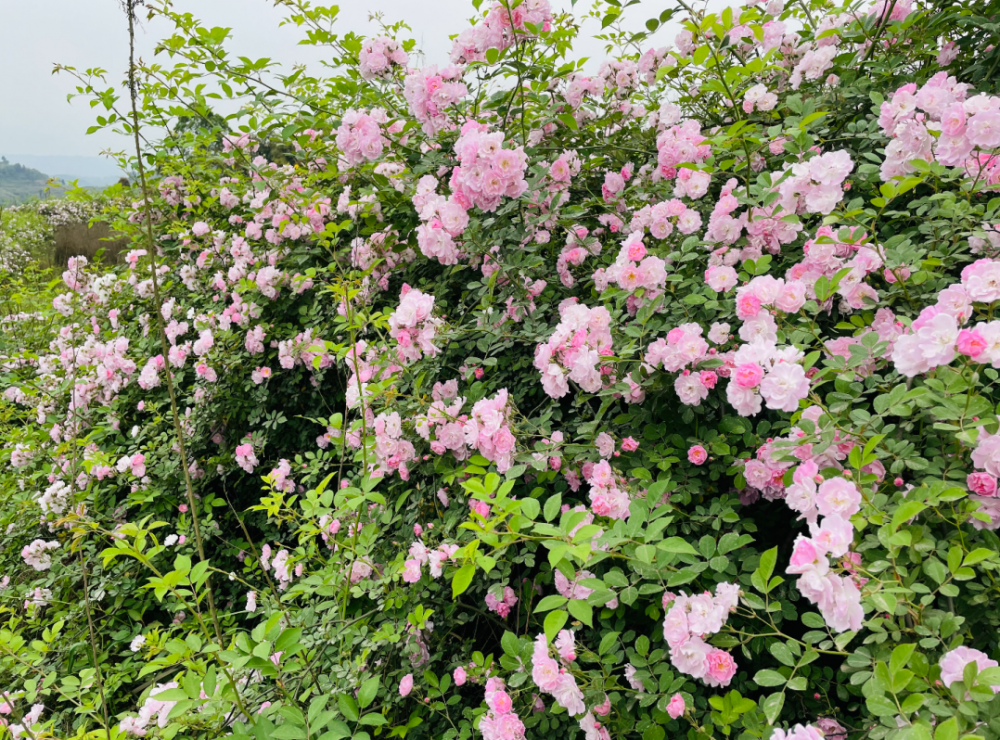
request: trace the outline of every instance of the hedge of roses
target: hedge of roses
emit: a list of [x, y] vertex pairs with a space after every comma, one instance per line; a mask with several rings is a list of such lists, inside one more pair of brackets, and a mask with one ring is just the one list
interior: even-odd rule
[[[712, 14], [680, 4], [629, 33], [622, 22], [646, 6], [608, 0], [574, 18], [542, 0], [479, 2], [474, 24], [457, 28], [447, 66], [423, 66], [401, 23], [370, 39], [336, 31], [336, 9], [289, 0], [287, 22], [330, 51], [329, 77], [228, 54], [226, 29], [210, 29], [158, 2], [149, 11], [175, 23], [154, 64], [137, 64], [134, 102], [95, 70], [66, 69], [101, 111], [97, 126], [136, 132], [146, 179], [104, 213], [134, 244], [123, 265], [106, 270], [72, 259], [45, 313], [6, 316], [1, 374], [3, 572], [0, 588], [0, 721], [14, 737], [383, 738], [697, 737], [957, 740], [1000, 737], [999, 491], [1000, 243], [1000, 104], [993, 4], [880, 0], [875, 4], [769, 0]], [[608, 60], [584, 65], [573, 50], [583, 16], [599, 20]]]

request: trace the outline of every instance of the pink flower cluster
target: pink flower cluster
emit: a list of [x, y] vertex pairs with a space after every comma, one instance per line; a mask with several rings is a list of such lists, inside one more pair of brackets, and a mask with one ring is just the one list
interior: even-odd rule
[[629, 514], [630, 498], [627, 489], [619, 486], [620, 481], [607, 460], [602, 460], [585, 471], [585, 478], [590, 485], [589, 497], [593, 512], [599, 516], [604, 516], [614, 519], [626, 519]]
[[126, 716], [120, 723], [120, 730], [124, 733], [142, 737], [146, 735], [149, 724], [155, 720], [156, 726], [162, 729], [166, 727], [169, 721], [169, 716], [177, 701], [163, 701], [156, 699], [157, 696], [169, 690], [178, 688], [178, 683], [173, 681], [163, 684], [158, 684], [150, 691], [143, 705], [140, 709], [137, 717]]
[[235, 458], [237, 465], [251, 475], [259, 462], [255, 454], [251, 443], [245, 443], [236, 447], [235, 452]]
[[649, 368], [660, 368], [670, 373], [684, 371], [675, 379], [674, 387], [682, 403], [691, 406], [699, 406], [719, 380], [717, 373], [711, 370], [693, 372], [689, 370], [714, 352], [702, 336], [703, 329], [699, 324], [689, 323], [670, 330], [665, 338], [659, 338], [646, 349], [645, 362]]
[[[965, 166], [971, 178], [981, 178], [980, 168], [993, 159], [972, 156], [975, 150], [985, 153], [1000, 148], [1000, 97], [983, 94], [968, 97], [969, 86], [940, 71], [920, 88], [911, 83], [900, 88], [881, 106], [879, 122], [885, 134], [892, 139], [886, 148], [886, 157], [881, 166], [882, 179], [886, 181], [913, 171], [912, 160], [936, 161], [948, 167]], [[931, 135], [931, 130], [939, 132], [938, 136]]]
[[407, 54], [403, 49], [402, 45], [393, 39], [384, 36], [375, 38], [363, 44], [359, 56], [359, 68], [362, 79], [369, 80], [377, 78], [387, 78], [392, 76], [394, 68], [405, 67], [409, 60]]
[[[264, 544], [261, 550], [260, 562], [264, 571], [271, 570], [278, 582], [278, 588], [283, 591], [287, 588], [292, 578], [292, 573], [289, 569], [290, 565], [289, 560], [290, 555], [287, 550], [282, 549], [271, 559], [272, 550], [269, 544]], [[301, 575], [303, 571], [303, 567], [300, 563], [295, 570], [295, 575]]]
[[741, 416], [752, 416], [760, 412], [763, 400], [770, 409], [784, 411], [790, 413], [798, 410], [800, 401], [808, 397], [810, 382], [801, 363], [804, 357], [803, 353], [793, 346], [779, 349], [770, 338], [759, 338], [750, 343], [742, 345], [732, 357], [733, 369], [726, 391], [729, 402]]
[[967, 486], [972, 494], [969, 498], [978, 504], [977, 514], [986, 515], [988, 522], [974, 517], [969, 521], [977, 529], [995, 530], [1000, 528], [1000, 493], [997, 482], [1000, 475], [1000, 433], [991, 435], [980, 429], [976, 445], [972, 453], [972, 462], [976, 471], [967, 475]]
[[[860, 629], [864, 618], [860, 592], [851, 578], [837, 575], [831, 571], [829, 557], [840, 558], [847, 555], [855, 534], [849, 518], [860, 511], [862, 496], [854, 483], [842, 477], [836, 476], [824, 480], [819, 474], [819, 466], [813, 461], [807, 461], [797, 467], [793, 475], [793, 484], [787, 491], [786, 502], [809, 522], [811, 537], [797, 537], [786, 573], [799, 575], [797, 589], [811, 602], [816, 604], [828, 626], [838, 632]], [[818, 516], [823, 516], [822, 521], [817, 524]]]
[[294, 493], [296, 484], [290, 477], [291, 473], [291, 463], [286, 459], [281, 459], [278, 466], [270, 471], [267, 477], [273, 487], [278, 490], [288, 493]]
[[[711, 147], [701, 132], [700, 123], [693, 119], [688, 119], [661, 132], [656, 139], [658, 170], [659, 175], [672, 180], [678, 173], [678, 167], [682, 164], [701, 164], [711, 155]], [[694, 194], [688, 197], [699, 197]]]
[[682, 673], [703, 681], [710, 686], [727, 687], [735, 674], [737, 666], [730, 653], [707, 644], [703, 639], [720, 631], [728, 619], [729, 614], [739, 605], [739, 584], [721, 583], [716, 586], [715, 596], [708, 592], [696, 596], [664, 594], [663, 600], [666, 605], [672, 597], [673, 602], [665, 616], [663, 626], [664, 638], [670, 647], [670, 659], [675, 668]]
[[[599, 270], [595, 272], [594, 279], [597, 289], [602, 292], [610, 283], [614, 283], [622, 290], [630, 293], [627, 303], [630, 313], [634, 315], [641, 303], [655, 300], [663, 291], [666, 280], [666, 263], [659, 257], [649, 254], [642, 240], [643, 232], [633, 232], [626, 237], [613, 264], [605, 271]], [[640, 289], [644, 290], [640, 299], [635, 293]]]
[[568, 380], [572, 380], [589, 393], [597, 392], [602, 386], [602, 376], [599, 367], [601, 354], [608, 355], [612, 354], [611, 317], [607, 309], [601, 306], [592, 309], [578, 303], [565, 303], [560, 306], [561, 321], [547, 342], [536, 347], [534, 365], [542, 375], [542, 384], [545, 391], [551, 398], [561, 398], [569, 392]]
[[664, 66], [670, 67], [676, 66], [676, 59], [669, 52], [668, 47], [652, 48], [642, 54], [638, 62], [638, 71], [643, 77], [647, 85], [653, 85], [656, 81], [656, 76], [657, 70]]
[[433, 357], [437, 355], [439, 350], [433, 343], [442, 321], [432, 315], [435, 300], [434, 296], [426, 294], [403, 283], [400, 304], [389, 318], [389, 326], [396, 345], [396, 354], [400, 362], [405, 364], [415, 362], [423, 356]]
[[504, 133], [490, 131], [488, 126], [469, 119], [461, 128], [461, 134], [455, 144], [455, 152], [461, 165], [454, 168], [449, 183], [455, 200], [467, 208], [475, 207], [488, 212], [495, 211], [503, 196], [519, 198], [529, 187], [524, 177], [528, 159], [522, 147], [513, 150], [503, 148]]
[[[741, 203], [733, 192], [737, 191], [738, 181], [732, 177], [725, 184], [710, 216], [706, 240], [727, 245], [714, 251], [709, 260], [709, 266], [725, 265], [729, 266], [752, 259], [757, 260], [766, 250], [772, 254], [780, 253], [782, 245], [794, 242], [802, 228], [801, 223], [791, 223], [782, 219], [787, 214], [780, 205], [774, 204], [764, 207], [753, 207], [734, 216]], [[746, 229], [746, 243], [740, 250], [730, 249], [729, 245], [734, 245]]]
[[974, 302], [990, 304], [1000, 299], [1000, 261], [981, 259], [963, 268], [960, 284], [954, 284], [939, 292], [936, 303], [923, 309], [911, 325], [911, 333], [898, 337], [892, 352], [892, 359], [900, 373], [909, 377], [925, 373], [939, 366], [949, 364], [958, 353], [980, 362], [1000, 363], [1000, 321], [980, 322], [970, 329], [961, 328], [972, 315]]
[[639, 70], [636, 62], [626, 59], [621, 60], [606, 60], [600, 66], [597, 73], [597, 77], [603, 84], [605, 89], [611, 90], [616, 98], [628, 98], [632, 92], [639, 84]]
[[45, 571], [50, 569], [52, 564], [53, 551], [60, 548], [59, 542], [55, 541], [46, 542], [40, 539], [36, 539], [22, 549], [21, 556], [25, 563], [37, 571]]
[[588, 77], [581, 73], [577, 72], [569, 76], [566, 88], [563, 94], [568, 104], [574, 111], [582, 106], [584, 101], [584, 97], [588, 95], [596, 97], [600, 97], [604, 91], [604, 83], [599, 79], [595, 77]]
[[491, 591], [485, 596], [485, 602], [489, 610], [497, 613], [500, 617], [505, 618], [509, 615], [511, 608], [516, 605], [518, 598], [511, 587], [505, 585], [500, 592], [499, 598]]
[[830, 45], [820, 46], [813, 48], [807, 48], [805, 52], [794, 68], [789, 79], [790, 86], [797, 91], [804, 79], [812, 81], [819, 80], [833, 65], [833, 61], [839, 52], [838, 47]]
[[[808, 213], [828, 215], [843, 198], [843, 183], [855, 167], [848, 151], [838, 150], [814, 156], [806, 161], [784, 166], [777, 189], [780, 195], [778, 202], [783, 211], [782, 215]], [[771, 176], [777, 181], [778, 177]]]
[[314, 336], [312, 328], [302, 332], [291, 339], [278, 342], [278, 359], [280, 366], [284, 369], [291, 369], [298, 365], [303, 365], [313, 372], [330, 367], [334, 362], [334, 358], [326, 352], [326, 343], [322, 338]]
[[145, 456], [139, 452], [131, 456], [124, 456], [117, 461], [116, 468], [120, 473], [131, 472], [135, 477], [140, 478], [144, 477], [146, 473]]
[[[461, 414], [466, 398], [457, 396], [457, 383], [455, 392], [445, 397], [436, 394], [426, 414], [419, 415], [415, 421], [416, 432], [424, 439], [430, 443], [431, 449], [435, 454], [441, 455], [450, 450], [457, 460], [465, 459], [469, 454], [466, 446], [465, 425], [469, 416]], [[456, 399], [449, 405], [446, 401]]]
[[374, 108], [370, 114], [363, 110], [348, 110], [344, 115], [336, 134], [336, 146], [342, 153], [349, 166], [355, 166], [366, 161], [375, 161], [381, 157], [388, 140], [382, 133], [382, 127], [389, 122], [384, 109]]
[[778, 98], [776, 94], [768, 91], [766, 85], [761, 83], [748, 88], [744, 95], [743, 110], [748, 114], [752, 113], [755, 109], [759, 111], [770, 111], [774, 109], [778, 102]]
[[[573, 675], [555, 659], [551, 657], [546, 636], [542, 633], [536, 637], [532, 658], [532, 679], [539, 689], [551, 695], [559, 705], [566, 709], [570, 716], [582, 715], [586, 710], [583, 695]], [[566, 641], [562, 636], [563, 630], [557, 639], [557, 647], [562, 640], [563, 648], [559, 650], [560, 658], [564, 665], [572, 662], [567, 656], [565, 647]], [[570, 632], [568, 640], [572, 646], [572, 636]]]
[[[737, 290], [736, 297], [737, 316], [745, 322], [759, 317], [763, 319], [768, 313], [765, 309], [772, 307], [786, 314], [795, 314], [805, 305], [807, 289], [804, 283], [798, 280], [786, 280], [768, 275], [754, 277], [749, 283]], [[770, 328], [762, 330], [769, 336]], [[765, 320], [769, 328], [771, 323]]]
[[694, 199], [698, 199], [707, 194], [711, 179], [710, 173], [688, 167], [682, 167], [677, 172], [673, 193], [676, 198], [686, 197]]
[[517, 36], [523, 37], [534, 33], [527, 24], [538, 27], [541, 32], [549, 32], [552, 16], [549, 0], [526, 0], [515, 7], [510, 8], [498, 1], [493, 3], [482, 22], [461, 32], [456, 39], [451, 49], [450, 58], [453, 63], [486, 62], [486, 50], [492, 49], [503, 50], [513, 45]]
[[507, 389], [502, 389], [492, 398], [484, 398], [474, 404], [471, 416], [464, 426], [464, 432], [467, 444], [486, 458], [496, 464], [498, 472], [504, 473], [512, 466], [516, 445], [516, 439], [510, 429], [508, 401], [509, 397]]
[[[849, 241], [843, 242], [830, 226], [822, 226], [817, 230], [816, 238], [806, 242], [803, 249], [806, 256], [802, 261], [792, 266], [786, 273], [786, 279], [802, 281], [806, 288], [806, 297], [816, 300], [815, 285], [820, 276], [832, 280], [845, 267], [851, 271], [841, 277], [835, 292], [842, 297], [841, 310], [846, 312], [868, 308], [878, 302], [879, 298], [877, 291], [863, 281], [867, 276], [880, 270], [884, 264], [882, 259], [874, 249], [865, 245], [868, 235], [856, 232], [847, 237]], [[895, 281], [895, 275], [887, 274], [891, 281]]]
[[490, 677], [487, 681], [485, 689], [485, 698], [488, 709], [486, 714], [480, 719], [479, 730], [483, 736], [484, 740], [525, 740], [525, 728], [519, 717], [513, 710], [513, 704], [511, 698], [506, 692], [502, 679], [495, 677]]
[[35, 728], [40, 721], [45, 708], [44, 704], [37, 703], [32, 705], [30, 710], [24, 713], [20, 718], [20, 722], [11, 722], [3, 716], [13, 713], [13, 698], [8, 690], [0, 695], [0, 728], [6, 727], [12, 740], [19, 740], [23, 738], [33, 739], [49, 734]]
[[410, 557], [405, 560], [402, 576], [404, 582], [413, 584], [420, 580], [422, 566], [427, 565], [429, 572], [434, 579], [441, 577], [445, 562], [453, 557], [459, 546], [445, 543], [434, 549], [427, 548], [422, 541], [416, 540], [407, 551]]
[[417, 239], [421, 252], [427, 257], [437, 259], [441, 264], [448, 265], [456, 264], [462, 255], [453, 239], [463, 233], [469, 221], [467, 212], [469, 205], [467, 201], [455, 194], [447, 199], [436, 192], [439, 183], [433, 175], [425, 175], [419, 181], [412, 201], [422, 222], [417, 231]]
[[[648, 230], [655, 239], [665, 239], [669, 237], [675, 227], [683, 234], [690, 235], [702, 227], [702, 219], [699, 212], [689, 207], [679, 199], [673, 199], [645, 206], [634, 213], [628, 227], [631, 232], [643, 232]], [[685, 172], [698, 173], [694, 170], [683, 170]]]
[[463, 68], [456, 65], [449, 65], [439, 70], [435, 64], [409, 73], [405, 79], [403, 92], [410, 111], [417, 120], [421, 122], [423, 131], [429, 136], [434, 136], [440, 131], [450, 126], [446, 111], [448, 107], [457, 103], [468, 95], [468, 87], [462, 82]]
[[403, 437], [401, 417], [397, 412], [379, 414], [374, 421], [375, 445], [376, 462], [373, 476], [380, 477], [397, 470], [403, 480], [409, 480], [409, 471], [407, 463], [418, 458], [412, 443]]
[[[578, 266], [584, 263], [589, 256], [596, 256], [601, 254], [603, 247], [599, 239], [591, 235], [589, 229], [583, 226], [578, 226], [568, 232], [566, 242], [557, 260], [556, 269], [562, 284], [566, 287], [573, 287], [577, 281], [570, 271], [570, 266]], [[595, 282], [601, 280], [598, 276], [604, 273], [603, 268], [594, 273]], [[602, 284], [606, 287], [606, 281]]]

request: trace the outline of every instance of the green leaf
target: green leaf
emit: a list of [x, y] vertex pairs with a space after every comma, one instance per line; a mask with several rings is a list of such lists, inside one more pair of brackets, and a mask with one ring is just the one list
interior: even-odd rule
[[516, 657], [520, 652], [520, 642], [517, 636], [513, 633], [506, 630], [501, 639], [501, 645], [505, 653], [505, 654]]
[[783, 685], [786, 681], [785, 677], [775, 670], [768, 669], [764, 669], [757, 672], [754, 678], [754, 682], [761, 686], [769, 687]]
[[544, 506], [544, 517], [546, 521], [551, 522], [559, 516], [561, 508], [562, 500], [560, 494], [556, 494], [550, 497], [549, 497]]
[[891, 532], [895, 533], [902, 524], [917, 516], [917, 515], [928, 507], [919, 501], [907, 501], [900, 505], [892, 517]]
[[761, 707], [769, 724], [773, 725], [777, 718], [780, 714], [784, 704], [785, 697], [783, 691], [782, 693], [772, 694], [765, 698], [761, 704]]
[[379, 726], [386, 724], [387, 720], [383, 715], [376, 713], [370, 713], [360, 718], [360, 725]]
[[161, 692], [156, 695], [166, 697], [160, 701], [176, 702], [185, 700], [189, 698], [186, 692], [180, 688], [173, 688]]
[[585, 601], [579, 600], [571, 600], [568, 604], [568, 610], [574, 617], [588, 626], [592, 627], [593, 609], [591, 605]]
[[558, 120], [560, 120], [564, 125], [573, 130], [578, 130], [578, 124], [575, 118], [571, 114], [567, 113], [564, 113], [557, 116]]
[[797, 661], [786, 644], [779, 642], [774, 642], [769, 646], [769, 650], [773, 656], [779, 660], [783, 664], [789, 667], [794, 667]]
[[540, 504], [535, 498], [526, 498], [521, 501], [520, 513], [526, 517], [533, 520], [537, 518], [540, 511]]
[[651, 724], [645, 731], [642, 736], [642, 740], [664, 740], [666, 734], [664, 729], [661, 725], [655, 724]]
[[657, 543], [656, 547], [667, 552], [688, 555], [699, 556], [700, 554], [693, 546], [683, 539], [679, 537], [674, 536]]
[[548, 642], [552, 643], [558, 633], [565, 625], [568, 620], [568, 612], [561, 610], [549, 612], [544, 622], [544, 629]]
[[951, 717], [943, 722], [939, 723], [936, 728], [934, 735], [934, 740], [957, 740], [959, 732], [958, 729], [958, 721], [956, 717]]
[[899, 670], [906, 667], [916, 647], [916, 644], [899, 644], [893, 650], [889, 664], [889, 671], [891, 675], [895, 675]]
[[302, 628], [289, 628], [282, 631], [274, 645], [274, 652], [283, 652], [287, 651], [293, 646], [298, 643], [302, 636], [303, 632]]
[[609, 632], [602, 637], [599, 647], [598, 652], [601, 655], [606, 654], [617, 642], [619, 636], [619, 632]]
[[338, 706], [342, 715], [350, 721], [357, 722], [360, 716], [358, 706], [354, 698], [346, 693], [338, 693], [337, 698]]
[[362, 683], [358, 693], [357, 699], [361, 708], [365, 708], [369, 706], [376, 697], [380, 684], [380, 676], [373, 676]]
[[894, 716], [898, 715], [899, 711], [896, 704], [884, 696], [868, 696], [866, 703], [869, 711], [876, 716]]
[[559, 608], [566, 604], [569, 600], [565, 597], [556, 594], [552, 594], [541, 599], [536, 606], [534, 610], [535, 613], [550, 611], [553, 609]]
[[962, 565], [969, 566], [979, 563], [996, 555], [995, 551], [985, 548], [977, 548], [966, 555]]
[[207, 697], [212, 698], [215, 693], [217, 681], [217, 670], [215, 665], [211, 664], [208, 668], [202, 685]]
[[452, 585], [453, 599], [456, 598], [467, 590], [472, 581], [475, 571], [475, 563], [467, 563], [453, 576]]
[[756, 589], [766, 594], [770, 589], [769, 582], [777, 560], [777, 546], [763, 553], [761, 556], [758, 567], [752, 576], [752, 582]]

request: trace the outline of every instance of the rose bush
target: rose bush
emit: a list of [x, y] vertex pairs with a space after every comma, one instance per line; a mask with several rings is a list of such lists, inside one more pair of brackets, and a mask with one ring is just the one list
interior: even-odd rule
[[591, 69], [574, 55], [581, 20], [540, 0], [497, 0], [456, 35], [447, 67], [422, 66], [401, 23], [371, 39], [335, 32], [336, 9], [287, 0], [288, 22], [331, 51], [329, 78], [227, 53], [227, 32], [152, 2], [177, 31], [158, 46], [162, 62], [132, 67], [140, 85], [133, 102], [93, 71], [66, 69], [104, 112], [97, 122], [142, 140], [143, 184], [105, 212], [134, 243], [123, 266], [105, 270], [72, 259], [42, 324], [36, 316], [2, 358], [3, 557], [0, 718], [14, 737], [463, 738], [585, 737], [910, 738], [941, 740], [1000, 736], [997, 593], [1000, 453], [998, 414], [1000, 263], [1000, 110], [991, 4], [880, 0], [875, 4], [769, 1], [711, 13], [680, 4], [628, 33], [621, 21], [645, 6], [608, 1], [592, 8], [610, 57]]

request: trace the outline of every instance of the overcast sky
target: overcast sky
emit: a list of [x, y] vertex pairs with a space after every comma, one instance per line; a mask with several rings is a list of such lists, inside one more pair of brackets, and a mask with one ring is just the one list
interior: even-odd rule
[[[98, 66], [108, 71], [109, 84], [119, 84], [127, 67], [128, 48], [127, 25], [117, 0], [0, 0], [0, 16], [4, 30], [0, 53], [0, 152], [7, 154], [66, 155], [93, 156], [108, 148], [119, 149], [127, 145], [108, 132], [86, 136], [86, 129], [94, 123], [95, 112], [84, 98], [65, 100], [77, 83], [66, 73], [51, 75], [55, 62], [80, 69]], [[175, 0], [174, 9], [200, 17], [206, 27], [221, 26], [232, 28], [231, 52], [256, 58], [267, 56], [285, 63], [303, 62], [318, 71], [325, 49], [298, 45], [299, 34], [295, 26], [278, 27], [286, 11], [267, 0]], [[375, 27], [369, 20], [369, 13], [383, 11], [388, 21], [407, 20], [419, 47], [425, 51], [428, 63], [446, 63], [450, 43], [447, 37], [464, 29], [474, 10], [470, 0], [356, 0], [340, 3], [339, 31], [371, 35]], [[145, 61], [151, 61], [156, 41], [172, 30], [162, 20], [146, 23], [140, 28], [136, 46]], [[646, 19], [664, 7], [660, 2], [640, 5], [630, 11], [629, 28], [641, 29]], [[581, 56], [602, 57], [602, 44], [592, 39], [578, 47]], [[658, 33], [658, 45], [664, 44], [677, 30]], [[568, 6], [568, 0], [553, 0], [553, 7]], [[577, 2], [578, 14], [587, 6], [586, 0]]]

